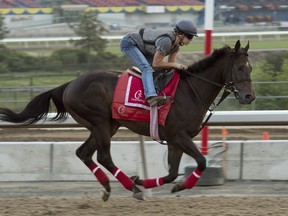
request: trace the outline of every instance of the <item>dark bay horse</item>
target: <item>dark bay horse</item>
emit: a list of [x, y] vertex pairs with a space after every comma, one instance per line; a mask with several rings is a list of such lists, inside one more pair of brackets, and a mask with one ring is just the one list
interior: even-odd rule
[[184, 71], [179, 71], [181, 76], [174, 100], [167, 118], [165, 127], [159, 126], [159, 135], [162, 140], [167, 140], [169, 172], [167, 176], [150, 179], [142, 179], [138, 177], [130, 178], [114, 164], [110, 152], [110, 140], [121, 125], [141, 135], [150, 136], [149, 123], [112, 119], [111, 106], [116, 84], [120, 73], [106, 72], [85, 74], [74, 80], [37, 96], [29, 102], [22, 112], [16, 113], [7, 108], [0, 108], [0, 119], [9, 122], [28, 124], [32, 124], [46, 117], [50, 109], [50, 101], [52, 100], [57, 110], [57, 114], [52, 120], [62, 120], [69, 114], [81, 125], [85, 127], [91, 132], [89, 138], [76, 150], [76, 154], [91, 171], [104, 188], [103, 201], [108, 200], [111, 190], [108, 177], [100, 167], [92, 160], [92, 156], [97, 150], [97, 161], [104, 167], [128, 190], [132, 191], [135, 199], [143, 199], [143, 192], [139, 189], [138, 185], [148, 188], [156, 187], [172, 182], [177, 178], [180, 161], [183, 153], [187, 154], [196, 160], [197, 168], [185, 181], [175, 184], [171, 192], [175, 192], [192, 188], [198, 180], [206, 167], [206, 159], [199, 151], [191, 139], [196, 136], [207, 111], [223, 87], [233, 91], [240, 104], [250, 104], [255, 98], [250, 74], [252, 69], [248, 59], [249, 42], [244, 49], [238, 40], [233, 48], [226, 46], [216, 50], [209, 56], [191, 65]]

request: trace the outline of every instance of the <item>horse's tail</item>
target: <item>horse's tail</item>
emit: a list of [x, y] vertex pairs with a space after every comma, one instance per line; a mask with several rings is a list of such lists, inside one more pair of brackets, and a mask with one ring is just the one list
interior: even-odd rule
[[52, 100], [55, 105], [57, 112], [56, 116], [50, 119], [51, 121], [64, 120], [68, 114], [64, 106], [63, 101], [63, 95], [64, 91], [70, 82], [68, 82], [58, 87], [45, 92], [37, 96], [28, 103], [22, 112], [17, 113], [7, 108], [0, 108], [0, 120], [15, 123], [22, 123], [28, 125], [35, 123], [42, 119], [47, 117], [50, 109], [50, 100]]

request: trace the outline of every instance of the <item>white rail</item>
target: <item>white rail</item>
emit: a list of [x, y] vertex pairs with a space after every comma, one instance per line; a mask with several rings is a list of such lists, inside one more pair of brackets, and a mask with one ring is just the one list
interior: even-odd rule
[[[243, 126], [252, 125], [257, 126], [280, 125], [288, 125], [288, 110], [266, 110], [264, 111], [218, 111], [214, 113], [208, 123], [209, 126]], [[41, 121], [29, 127], [81, 127], [71, 116], [67, 116], [69, 117], [64, 121], [57, 122], [46, 120], [48, 121]], [[11, 127], [18, 126], [16, 127], [22, 126], [16, 124], [0, 121], [0, 127]], [[47, 117], [52, 117], [56, 115], [54, 113], [50, 113]], [[207, 113], [206, 117], [209, 114]]]
[[[78, 40], [82, 38], [80, 37], [37, 37], [33, 38], [8, 38], [1, 40], [0, 41], [1, 42], [5, 43], [18, 42], [44, 42], [63, 41]], [[220, 33], [215, 32], [214, 31], [213, 36], [218, 37], [240, 36], [259, 36], [261, 39], [261, 36], [268, 35], [278, 36], [281, 35], [288, 35], [288, 31], [266, 31], [262, 32], [218, 32]], [[124, 35], [114, 35], [110, 36], [102, 36], [102, 38], [110, 40], [121, 39]], [[203, 37], [206, 35], [203, 33], [197, 34], [201, 37]]]

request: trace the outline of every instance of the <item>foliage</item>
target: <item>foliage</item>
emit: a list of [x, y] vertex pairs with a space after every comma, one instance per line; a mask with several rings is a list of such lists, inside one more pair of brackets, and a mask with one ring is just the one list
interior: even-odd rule
[[127, 69], [131, 64], [128, 59], [124, 56], [122, 56], [120, 57], [114, 54], [107, 52], [105, 53], [99, 54], [92, 57], [91, 66], [90, 68], [99, 69], [105, 69], [122, 70]]
[[276, 52], [278, 53], [273, 53], [273, 54], [266, 58], [267, 62], [273, 67], [273, 71], [279, 72], [281, 71], [281, 67], [283, 63], [284, 60], [288, 58], [288, 54], [286, 52], [286, 56], [283, 52]]
[[288, 69], [288, 56], [282, 54], [271, 55], [254, 65], [253, 64], [252, 78], [256, 95], [256, 100], [252, 104], [252, 106], [246, 106], [240, 105], [237, 101], [232, 95], [222, 103], [218, 110], [245, 110], [249, 109], [260, 110], [286, 110], [288, 107]]
[[38, 69], [43, 66], [37, 57], [32, 56], [24, 53], [11, 50], [5, 47], [0, 45], [0, 73], [4, 73], [9, 71], [14, 72], [19, 72], [32, 71]]
[[127, 58], [118, 56], [114, 54], [105, 52], [100, 54], [95, 54], [89, 55], [86, 51], [79, 49], [62, 49], [55, 51], [51, 54], [50, 61], [52, 64], [57, 65], [58, 68], [62, 68], [62, 70], [66, 70], [70, 68], [76, 69], [83, 71], [83, 70], [88, 71], [102, 69], [108, 69], [119, 70], [126, 69], [130, 64]]
[[0, 45], [0, 74], [6, 74], [10, 72], [18, 72], [47, 71], [52, 72], [71, 72], [77, 70], [83, 72], [99, 69], [125, 70], [131, 64], [127, 58], [123, 56], [118, 56], [114, 54], [110, 53], [93, 54], [90, 56], [85, 50], [79, 49], [69, 49], [67, 48], [54, 51], [50, 56], [46, 57], [41, 56], [39, 57], [30, 55], [12, 50]]
[[79, 16], [79, 23], [72, 25], [70, 23], [70, 26], [74, 31], [77, 36], [81, 37], [81, 39], [79, 40], [71, 41], [73, 42], [75, 46], [82, 48], [84, 50], [90, 55], [93, 51], [97, 53], [103, 53], [107, 45], [107, 40], [101, 38], [101, 35], [107, 31], [104, 26], [102, 22], [97, 19], [97, 14], [94, 13], [90, 11], [91, 12], [85, 12]]
[[81, 68], [82, 63], [83, 64], [87, 64], [88, 62], [89, 57], [87, 52], [83, 50], [77, 49], [59, 49], [61, 50], [57, 50], [52, 53], [49, 60], [51, 66], [58, 67], [56, 68], [63, 70], [71, 68]]
[[281, 70], [279, 74], [278, 73], [277, 81], [284, 81], [284, 80], [288, 81], [288, 56], [287, 58], [283, 60]]
[[[285, 59], [280, 57], [276, 58], [273, 56], [262, 61], [255, 65], [253, 70], [252, 77], [255, 82], [259, 82], [262, 84], [255, 84], [256, 98], [258, 98], [255, 103], [257, 110], [272, 110], [287, 109], [288, 105], [288, 98], [278, 98], [278, 96], [288, 96], [288, 90], [287, 86], [288, 78], [287, 72], [288, 62], [288, 58]], [[275, 83], [281, 81], [287, 81], [283, 83], [274, 84]], [[271, 62], [275, 62], [272, 65]], [[264, 100], [263, 97], [266, 97]]]

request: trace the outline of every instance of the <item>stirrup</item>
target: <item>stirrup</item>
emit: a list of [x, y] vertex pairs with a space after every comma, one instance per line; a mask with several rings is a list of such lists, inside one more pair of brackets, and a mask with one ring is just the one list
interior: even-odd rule
[[150, 96], [152, 97], [148, 97], [147, 100], [148, 104], [152, 107], [159, 105], [159, 106], [167, 104], [171, 102], [172, 98], [171, 96]]

